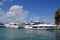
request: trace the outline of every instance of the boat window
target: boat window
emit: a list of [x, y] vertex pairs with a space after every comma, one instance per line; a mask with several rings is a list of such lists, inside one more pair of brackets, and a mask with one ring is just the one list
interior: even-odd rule
[[54, 27], [50, 26], [48, 27], [52, 28]]
[[0, 25], [4, 25], [5, 24], [0, 24]]
[[41, 28], [43, 28], [43, 26], [38, 27]]
[[31, 27], [34, 28], [38, 28], [36, 25], [35, 27]]
[[45, 26], [45, 28], [48, 28], [48, 26]]
[[16, 25], [18, 24], [13, 24]]

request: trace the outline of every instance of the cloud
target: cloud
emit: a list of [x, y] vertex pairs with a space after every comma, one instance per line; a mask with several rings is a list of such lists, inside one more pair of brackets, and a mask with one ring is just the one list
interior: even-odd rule
[[4, 4], [4, 2], [0, 2], [0, 6]]
[[0, 22], [3, 22], [4, 21], [3, 16], [4, 18], [5, 13], [6, 12], [2, 11], [1, 7], [0, 9]]
[[0, 6], [4, 5], [6, 1], [7, 2], [13, 2], [15, 0], [3, 0], [0, 2]]
[[3, 9], [0, 8], [0, 17], [2, 17], [3, 16], [5, 12], [1, 10]]
[[2, 0], [3, 2], [7, 2], [7, 1], [11, 2], [15, 0]]
[[1, 21], [4, 22], [2, 21], [7, 22], [19, 22], [17, 23], [24, 22], [25, 21], [27, 16], [29, 12], [24, 10], [23, 7], [24, 6], [14, 5], [10, 7], [9, 11], [4, 14], [2, 14], [4, 15], [0, 17], [1, 20], [0, 21]]

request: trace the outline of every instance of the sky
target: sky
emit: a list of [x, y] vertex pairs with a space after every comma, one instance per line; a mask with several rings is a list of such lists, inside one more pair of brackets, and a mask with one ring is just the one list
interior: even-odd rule
[[19, 22], [24, 22], [32, 20], [39, 19], [40, 21], [44, 21], [44, 20], [48, 22], [50, 22], [54, 21], [54, 15], [57, 9], [60, 8], [60, 0], [0, 0], [0, 22], [4, 22], [7, 23], [12, 22], [16, 22], [21, 23]]

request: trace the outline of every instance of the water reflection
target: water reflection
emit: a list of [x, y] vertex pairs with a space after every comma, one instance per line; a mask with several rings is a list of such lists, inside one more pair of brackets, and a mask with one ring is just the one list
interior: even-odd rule
[[18, 29], [6, 28], [0, 28], [0, 40], [2, 39], [3, 40], [60, 40], [60, 30], [32, 30], [22, 29]]
[[[25, 30], [27, 31], [25, 32], [30, 34], [36, 38], [36, 40], [55, 40], [55, 36], [56, 38], [54, 30]], [[32, 34], [33, 34], [34, 35], [32, 35]]]
[[60, 40], [60, 30], [55, 30], [56, 36], [56, 40]]

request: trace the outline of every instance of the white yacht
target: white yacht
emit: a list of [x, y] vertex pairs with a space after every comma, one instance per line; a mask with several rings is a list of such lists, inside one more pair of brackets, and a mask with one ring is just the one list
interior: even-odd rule
[[8, 24], [5, 24], [5, 27], [15, 28], [19, 28], [19, 27], [18, 23], [12, 22]]
[[56, 25], [50, 24], [39, 24], [35, 25], [26, 25], [25, 28], [28, 29], [53, 29], [57, 26]]

